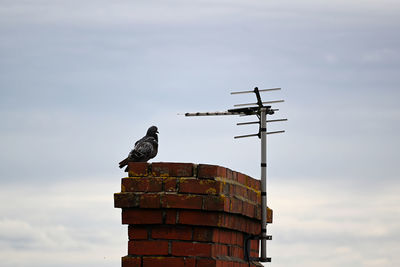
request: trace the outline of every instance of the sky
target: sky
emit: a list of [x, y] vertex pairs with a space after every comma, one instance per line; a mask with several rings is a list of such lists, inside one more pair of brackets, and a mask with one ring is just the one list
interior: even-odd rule
[[268, 136], [268, 204], [274, 211], [274, 223], [267, 228], [274, 240], [268, 242], [268, 255], [273, 261], [265, 266], [351, 267], [358, 266], [399, 266], [400, 222], [400, 184], [399, 179], [400, 137], [400, 74], [400, 2], [392, 0], [372, 1], [341, 0], [333, 1], [200, 0], [124, 1], [0, 0], [0, 260], [3, 267], [64, 266], [119, 266], [121, 257], [127, 254], [127, 228], [121, 224], [120, 210], [113, 208], [113, 193], [120, 192], [120, 179], [126, 175], [118, 168], [118, 162], [126, 156], [136, 140], [143, 136], [150, 125], [159, 127], [159, 153], [153, 161], [206, 163], [224, 166], [259, 179], [260, 145], [258, 138], [234, 139], [235, 135], [257, 133], [257, 125], [236, 126], [237, 122], [253, 120], [247, 117], [208, 117], [186, 118], [178, 113], [205, 111], [224, 111], [239, 103], [255, 102], [254, 95], [229, 95], [234, 91], [279, 87], [283, 90], [263, 94], [263, 100], [285, 99], [285, 103], [273, 104], [279, 110], [271, 119], [288, 118], [287, 122], [268, 124], [269, 130], [286, 130], [284, 134]]

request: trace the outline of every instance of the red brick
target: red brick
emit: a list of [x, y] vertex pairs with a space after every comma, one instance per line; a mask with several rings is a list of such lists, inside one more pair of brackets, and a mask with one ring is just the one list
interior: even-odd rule
[[139, 205], [139, 198], [136, 194], [128, 193], [115, 193], [114, 196], [114, 207], [117, 208], [129, 208], [138, 207]]
[[218, 226], [223, 226], [223, 227], [231, 229], [249, 233], [252, 234], [259, 234], [261, 230], [260, 222], [255, 220], [252, 220], [242, 216], [225, 213], [221, 219], [221, 224]]
[[226, 178], [229, 180], [234, 180], [234, 172], [230, 169], [226, 168]]
[[232, 246], [230, 246], [229, 249], [229, 256], [238, 258], [243, 259], [244, 257], [244, 251], [242, 247]]
[[228, 256], [228, 246], [220, 244], [213, 244], [212, 255], [215, 256]]
[[199, 164], [198, 167], [198, 175], [197, 173], [198, 178], [214, 178], [218, 177], [222, 178], [226, 178], [227, 174], [226, 168], [215, 165], [201, 164]]
[[255, 257], [253, 258], [259, 257], [259, 252], [257, 251], [250, 251], [250, 257]]
[[141, 267], [141, 258], [139, 257], [134, 257], [124, 256], [126, 257], [122, 257], [122, 267]]
[[259, 180], [255, 180], [255, 189], [257, 190], [261, 190], [261, 181]]
[[226, 198], [224, 202], [224, 206], [223, 210], [227, 212], [231, 211], [230, 210], [231, 204], [231, 198]]
[[229, 184], [229, 194], [232, 196], [236, 195], [235, 194], [235, 187], [238, 185]]
[[248, 190], [247, 191], [247, 196], [249, 200], [253, 202], [257, 202], [257, 193], [254, 191], [250, 189]]
[[165, 217], [165, 224], [176, 224], [177, 222], [177, 211], [175, 210], [166, 210]]
[[123, 178], [122, 181], [122, 191], [125, 192], [158, 192], [162, 191], [162, 179], [158, 178], [148, 177], [133, 177], [129, 178]]
[[257, 193], [257, 201], [255, 201], [259, 204], [261, 204], [261, 192], [259, 193]]
[[[203, 209], [205, 210], [209, 210], [224, 211], [226, 201], [227, 203], [228, 201], [228, 199], [221, 195], [219, 196], [212, 196], [208, 195], [210, 196], [203, 196]], [[227, 211], [229, 211], [228, 209]]]
[[241, 214], [243, 211], [243, 201], [236, 198], [232, 198], [230, 199], [231, 207], [230, 211], [233, 213], [237, 213]]
[[233, 170], [232, 176], [232, 180], [237, 181], [238, 181], [238, 172], [234, 171]]
[[194, 225], [215, 226], [219, 226], [220, 223], [222, 218], [220, 214], [215, 212], [209, 212], [211, 211], [206, 212], [198, 211], [183, 210], [179, 212], [179, 223], [184, 224]]
[[230, 185], [229, 183], [225, 183], [223, 180], [221, 183], [221, 193], [225, 195], [229, 195], [231, 194], [230, 191]]
[[214, 234], [217, 230], [212, 228], [206, 227], [208, 228], [202, 227], [195, 227], [193, 230], [193, 240], [196, 241], [210, 242], [213, 241], [213, 236], [216, 234]]
[[122, 212], [122, 224], [161, 224], [163, 216], [162, 215], [162, 210], [157, 210], [137, 209], [123, 209]]
[[148, 174], [148, 169], [149, 163], [143, 162], [129, 162], [128, 165], [128, 172], [130, 177], [135, 176], [147, 176]]
[[161, 227], [156, 227], [152, 229], [152, 234], [151, 234], [153, 239], [172, 239], [187, 240], [191, 240], [192, 238], [192, 229], [191, 227], [177, 226], [159, 226]]
[[185, 179], [181, 179], [180, 181], [180, 185], [179, 192], [184, 193], [206, 194], [210, 195], [214, 195], [220, 193], [221, 189], [221, 182], [212, 180], [199, 179], [193, 178], [187, 178]]
[[249, 223], [249, 227], [248, 232], [257, 235], [261, 234], [261, 224], [258, 222], [251, 222], [253, 223]]
[[128, 244], [128, 254], [131, 255], [168, 255], [168, 241], [164, 241], [156, 240], [158, 241], [138, 240], [139, 241], [134, 240], [136, 241], [129, 241]]
[[243, 204], [243, 214], [249, 217], [254, 218], [255, 216], [255, 205], [252, 204], [244, 201]]
[[128, 232], [129, 240], [139, 240], [148, 239], [148, 229], [145, 227], [143, 227], [138, 225], [132, 226], [134, 225], [129, 225], [128, 228]]
[[224, 230], [220, 229], [215, 236], [215, 239], [213, 241], [217, 243], [231, 244], [233, 243], [232, 241], [233, 233], [232, 231]]
[[173, 241], [172, 243], [172, 247], [171, 251], [172, 255], [177, 256], [195, 256], [208, 257], [212, 256], [212, 244], [204, 243], [199, 243], [183, 242]]
[[161, 203], [162, 203], [162, 207], [167, 208], [192, 209], [201, 209], [202, 207], [202, 198], [201, 196], [193, 195], [185, 195], [169, 194], [165, 194], [167, 195], [163, 195]]
[[239, 232], [235, 232], [235, 238], [233, 244], [241, 246], [243, 246], [244, 239], [243, 234], [244, 233]]
[[247, 180], [248, 176], [244, 175], [246, 174], [238, 173], [238, 181], [240, 184], [247, 185]]
[[160, 199], [160, 195], [158, 194], [144, 194], [140, 196], [140, 208], [160, 208], [161, 206]]
[[179, 218], [178, 222], [181, 224], [222, 227], [226, 228], [250, 233], [251, 234], [259, 234], [261, 229], [259, 221], [247, 218], [240, 215], [236, 215], [228, 213], [207, 211], [209, 212], [198, 211], [192, 210], [184, 210], [179, 212]]
[[248, 182], [249, 180], [249, 187], [250, 187], [255, 190], [260, 190], [260, 180], [257, 180], [253, 178], [249, 177]]
[[152, 175], [155, 176], [159, 176], [163, 177], [167, 176], [180, 177], [192, 177], [193, 175], [193, 164], [191, 163], [168, 163], [160, 162], [158, 163], [152, 163]]
[[253, 250], [258, 251], [259, 249], [259, 240], [251, 240], [250, 242], [251, 250]]
[[196, 259], [194, 258], [190, 258], [186, 257], [185, 260], [185, 267], [195, 267], [196, 265]]
[[247, 198], [247, 191], [246, 187], [238, 185], [235, 185], [235, 195], [238, 196], [245, 198]]
[[214, 259], [196, 259], [197, 265], [197, 267], [215, 267], [216, 265], [216, 260]]
[[164, 179], [164, 191], [167, 192], [176, 192], [177, 190], [177, 178], [173, 178], [169, 177]]
[[245, 232], [247, 231], [247, 228], [249, 228], [250, 222], [243, 217], [235, 216], [232, 218], [231, 218], [228, 216], [226, 216], [228, 220], [228, 225], [233, 229]]
[[183, 257], [177, 258], [179, 257], [143, 257], [143, 267], [185, 267], [185, 261]]

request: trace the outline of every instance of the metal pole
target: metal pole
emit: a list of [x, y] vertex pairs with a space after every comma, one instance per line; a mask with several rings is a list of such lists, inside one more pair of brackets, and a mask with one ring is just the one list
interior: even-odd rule
[[262, 216], [261, 224], [262, 222], [261, 229], [261, 236], [262, 234], [261, 243], [261, 260], [266, 262], [267, 258], [267, 249], [266, 245], [267, 235], [266, 229], [267, 223], [266, 219], [267, 217], [267, 195], [266, 191], [267, 187], [266, 181], [267, 177], [266, 166], [267, 159], [266, 150], [267, 143], [266, 132], [266, 116], [267, 108], [261, 108], [260, 122], [261, 144], [261, 218]]

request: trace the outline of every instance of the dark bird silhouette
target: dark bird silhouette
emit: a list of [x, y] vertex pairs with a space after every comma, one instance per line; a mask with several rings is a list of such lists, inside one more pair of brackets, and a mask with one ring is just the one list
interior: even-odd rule
[[146, 135], [139, 140], [135, 142], [134, 150], [131, 150], [127, 158], [126, 158], [119, 163], [119, 167], [122, 168], [128, 164], [128, 162], [146, 162], [157, 155], [158, 149], [158, 137], [157, 133], [159, 133], [156, 126], [151, 126], [147, 131]]

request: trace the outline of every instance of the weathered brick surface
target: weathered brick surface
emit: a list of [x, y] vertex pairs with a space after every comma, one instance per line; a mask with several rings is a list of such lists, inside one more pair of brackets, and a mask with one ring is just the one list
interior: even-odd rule
[[[255, 219], [261, 219], [261, 206], [257, 203], [249, 200], [236, 198], [236, 196], [222, 195], [224, 194], [216, 195], [177, 194], [179, 193], [169, 194], [171, 192], [149, 193], [145, 193], [124, 192], [114, 194], [114, 206], [118, 208], [140, 208], [144, 209], [149, 208], [154, 209], [158, 208], [177, 209], [191, 209], [211, 211], [224, 211], [230, 213], [240, 214]], [[272, 223], [272, 213], [269, 209], [268, 222]]]
[[168, 255], [168, 245], [169, 247], [168, 241], [158, 240], [137, 240], [133, 241], [129, 241], [128, 244], [128, 254], [131, 255]]
[[178, 223], [183, 224], [194, 225], [209, 226], [213, 226], [218, 227], [223, 225], [223, 215], [222, 213], [212, 212], [207, 212], [191, 210], [183, 210], [179, 212], [179, 214]]
[[179, 192], [183, 193], [202, 194], [211, 195], [215, 195], [220, 193], [226, 193], [226, 191], [224, 192], [224, 184], [220, 181], [201, 179], [191, 178], [187, 178], [185, 179], [181, 179], [180, 182], [180, 187]]
[[147, 176], [148, 174], [149, 163], [141, 162], [129, 162], [128, 165], [128, 170], [129, 176]]
[[162, 210], [132, 209], [123, 209], [122, 212], [122, 224], [130, 224], [134, 225], [139, 224], [162, 224], [163, 220], [163, 214]]
[[215, 165], [201, 164], [199, 164], [198, 167], [198, 178], [213, 178], [211, 179], [218, 177], [223, 178], [227, 178], [227, 169], [223, 167]]
[[144, 195], [140, 195], [139, 206], [142, 209], [150, 208], [152, 209], [156, 209], [161, 207], [161, 203], [160, 196], [159, 194], [142, 194]]
[[192, 240], [192, 228], [187, 226], [176, 226], [164, 225], [152, 229], [151, 233], [151, 237], [154, 239], [161, 239], [180, 240]]
[[137, 207], [139, 204], [139, 196], [135, 194], [121, 193], [115, 193], [114, 196], [114, 207], [119, 208], [124, 208]]
[[165, 208], [170, 208], [191, 209], [201, 209], [202, 207], [202, 196], [192, 195], [185, 194], [187, 195], [177, 194], [167, 194], [162, 196], [162, 207]]
[[122, 192], [158, 192], [162, 191], [162, 184], [163, 180], [159, 178], [149, 177], [131, 177], [127, 178], [123, 178], [122, 181]]
[[185, 259], [182, 257], [143, 257], [143, 267], [185, 267]]
[[194, 257], [188, 258], [190, 257], [185, 257], [185, 267], [196, 267], [196, 259]]
[[[114, 194], [114, 206], [122, 209], [122, 224], [128, 224], [128, 256], [122, 258], [122, 267], [160, 266], [205, 267], [215, 266], [250, 267], [262, 266], [259, 262], [245, 262], [245, 240], [250, 235], [258, 235], [261, 231], [261, 202], [260, 181], [238, 172], [216, 165], [184, 163], [128, 163], [128, 177], [121, 180], [121, 193]], [[258, 257], [259, 249], [259, 240], [250, 240], [250, 257]], [[272, 223], [272, 210], [267, 209], [267, 222]]]
[[128, 228], [128, 234], [129, 240], [144, 240], [148, 239], [148, 230], [146, 226], [136, 225], [129, 225]]
[[157, 163], [153, 163], [152, 166], [152, 175], [155, 176], [159, 176], [163, 177], [165, 176], [169, 177], [173, 176], [180, 177], [192, 177], [193, 175], [193, 171], [194, 165], [191, 163], [167, 163], [159, 162]]
[[203, 208], [204, 210], [223, 211], [227, 208], [229, 207], [229, 199], [227, 198], [223, 195], [213, 196], [214, 195], [203, 196]]
[[[172, 177], [168, 177], [163, 180], [164, 184], [164, 191], [167, 192], [176, 192], [177, 190], [177, 178]], [[183, 177], [182, 179], [184, 179]]]
[[139, 257], [132, 257], [126, 256], [122, 258], [122, 267], [141, 267], [141, 258]]
[[186, 242], [172, 241], [172, 247], [171, 254], [175, 256], [192, 256], [209, 257], [213, 256], [213, 244], [209, 243], [190, 242]]
[[193, 232], [193, 239], [194, 241], [207, 242], [211, 242], [213, 241], [214, 233], [216, 228], [206, 227], [194, 227]]
[[178, 212], [177, 210], [173, 210], [169, 209], [165, 211], [165, 224], [176, 224], [178, 219], [177, 220], [178, 216]]

